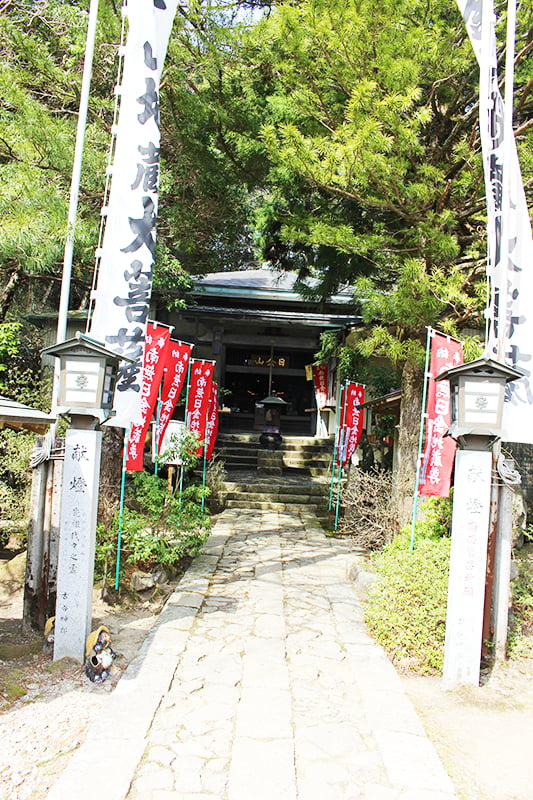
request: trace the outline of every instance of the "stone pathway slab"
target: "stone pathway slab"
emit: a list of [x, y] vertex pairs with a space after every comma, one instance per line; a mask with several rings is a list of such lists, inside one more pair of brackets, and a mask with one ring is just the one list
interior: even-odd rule
[[366, 632], [361, 606], [349, 577], [354, 557], [347, 542], [326, 537], [313, 514], [280, 513], [275, 511], [228, 509], [220, 516], [201, 556], [192, 563], [146, 640], [141, 653], [124, 674], [109, 702], [104, 726], [94, 725], [49, 796], [49, 800], [93, 800], [95, 774], [108, 800], [381, 800], [450, 800], [457, 795], [391, 663]]

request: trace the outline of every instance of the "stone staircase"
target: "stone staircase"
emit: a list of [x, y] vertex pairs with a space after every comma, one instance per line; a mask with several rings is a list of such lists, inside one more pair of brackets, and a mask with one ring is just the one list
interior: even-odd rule
[[224, 461], [227, 477], [225, 484], [225, 505], [229, 508], [255, 509], [315, 513], [320, 517], [326, 515], [329, 494], [332, 447], [330, 441], [318, 440], [307, 437], [283, 437], [282, 447], [274, 451], [263, 448], [259, 445], [259, 434], [224, 434], [217, 437], [216, 452]]
[[[315, 477], [329, 477], [333, 445], [329, 440], [317, 439], [309, 437], [283, 437], [281, 447], [276, 451], [281, 457], [281, 464], [283, 472], [297, 472]], [[262, 455], [269, 452], [260, 446], [258, 433], [253, 434], [218, 434], [216, 445], [216, 451], [225, 463], [225, 467], [228, 472], [257, 470]]]

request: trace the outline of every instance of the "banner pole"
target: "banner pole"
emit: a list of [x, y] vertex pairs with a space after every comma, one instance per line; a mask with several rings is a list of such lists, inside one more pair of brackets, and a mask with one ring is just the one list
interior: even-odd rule
[[[188, 403], [190, 384], [190, 380], [191, 364], [193, 359], [189, 357], [187, 371], [186, 386], [184, 419], [185, 427], [185, 431], [187, 431], [187, 417]], [[184, 467], [183, 462], [180, 465], [179, 494], [178, 503], [179, 511], [178, 524], [178, 528], [181, 528], [182, 497], [184, 476]]]
[[334, 530], [336, 531], [338, 527], [338, 522], [340, 501], [343, 463], [343, 457], [345, 450], [345, 432], [347, 406], [348, 388], [349, 383], [346, 379], [343, 389], [343, 400], [341, 409], [340, 428], [340, 447], [337, 456], [339, 461], [336, 482], [336, 504]]
[[[507, 7], [506, 49], [505, 68], [504, 95], [503, 126], [504, 131], [502, 165], [503, 170], [502, 179], [501, 224], [501, 264], [506, 265], [509, 259], [511, 192], [511, 165], [514, 143], [513, 119], [514, 103], [514, 67], [515, 45], [516, 9], [516, 0], [508, 0]], [[504, 362], [505, 341], [507, 326], [500, 325], [498, 340], [498, 358]], [[505, 302], [509, 291], [505, 291], [505, 296], [500, 302]], [[505, 288], [507, 282], [502, 281], [501, 289]]]
[[415, 483], [413, 501], [412, 523], [411, 527], [410, 544], [410, 551], [413, 552], [414, 548], [416, 520], [418, 508], [419, 494], [419, 483], [421, 466], [423, 439], [425, 424], [427, 393], [430, 347], [431, 339], [434, 332], [432, 328], [427, 326], [427, 335], [424, 374], [422, 402], [419, 430], [418, 449]]
[[126, 473], [127, 451], [128, 445], [129, 431], [126, 427], [124, 431], [123, 455], [121, 481], [119, 512], [117, 538], [117, 554], [116, 563], [115, 584], [115, 588], [118, 592], [119, 587], [120, 559], [123, 525], [123, 517], [125, 501], [125, 485]]
[[340, 385], [337, 397], [337, 403], [336, 416], [334, 445], [332, 465], [330, 484], [330, 488], [328, 510], [331, 510], [333, 501], [333, 490], [335, 475], [336, 462], [338, 445], [338, 441], [340, 433], [339, 421], [340, 419], [340, 412], [342, 401], [343, 385]]
[[[209, 402], [206, 407], [205, 422], [205, 426], [204, 441], [202, 449], [203, 458], [202, 479], [202, 489], [205, 489], [206, 483], [207, 454], [208, 434], [208, 424]], [[205, 496], [203, 491], [202, 493], [201, 504], [201, 509], [203, 513], [205, 506]]]
[[159, 427], [160, 423], [161, 403], [162, 381], [161, 382], [158, 391], [158, 396], [156, 406], [156, 422], [154, 435], [155, 439], [155, 452], [154, 473], [157, 477], [159, 470]]
[[[61, 286], [57, 325], [56, 342], [60, 343], [66, 339], [74, 244], [83, 156], [94, 55], [98, 10], [98, 0], [91, 0], [90, 3], [83, 70], [78, 115], [74, 157], [70, 188], [66, 238], [64, 250]], [[53, 410], [57, 409], [58, 403], [60, 359], [56, 359], [54, 370], [52, 405]], [[52, 427], [53, 437], [56, 435], [57, 421]]]
[[340, 502], [341, 493], [342, 471], [342, 455], [344, 451], [344, 443], [345, 429], [341, 427], [341, 443], [339, 457], [340, 462], [336, 488], [336, 502], [335, 515], [334, 530], [337, 531], [338, 527], [339, 516]]

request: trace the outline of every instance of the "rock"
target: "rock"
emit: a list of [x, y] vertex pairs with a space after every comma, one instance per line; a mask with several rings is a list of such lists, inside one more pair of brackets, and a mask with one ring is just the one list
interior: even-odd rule
[[26, 552], [22, 552], [0, 567], [0, 597], [8, 597], [14, 594], [21, 589], [24, 585], [26, 562]]
[[156, 584], [161, 585], [168, 584], [169, 580], [169, 576], [164, 568], [159, 568], [154, 574], [153, 572], [153, 577]]
[[353, 565], [349, 571], [349, 577], [353, 582], [357, 592], [361, 599], [365, 601], [371, 586], [377, 581], [377, 575], [371, 572], [365, 570], [363, 564], [358, 561]]
[[131, 583], [130, 581], [131, 588], [135, 591], [140, 592], [144, 591], [148, 589], [154, 588], [156, 581], [153, 575], [149, 573], [133, 572], [131, 578]]
[[78, 670], [81, 670], [81, 663], [75, 659], [68, 656], [67, 656], [52, 662], [48, 665], [47, 664], [46, 670], [51, 673], [65, 673], [75, 668]]

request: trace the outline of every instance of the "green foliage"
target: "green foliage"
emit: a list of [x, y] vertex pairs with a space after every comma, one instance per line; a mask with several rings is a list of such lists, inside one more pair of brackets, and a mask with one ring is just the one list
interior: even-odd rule
[[[189, 486], [180, 493], [170, 494], [165, 479], [143, 472], [136, 474], [128, 488], [122, 523], [122, 564], [127, 568], [151, 569], [159, 565], [172, 568], [177, 566], [184, 557], [197, 555], [208, 534], [210, 524], [209, 515], [202, 509], [201, 501], [208, 491], [198, 486]], [[107, 575], [116, 557], [118, 523], [116, 519], [111, 527], [98, 526], [97, 537], [95, 571], [97, 576]]]
[[[37, 4], [20, 2], [5, 3], [0, 16], [0, 147], [0, 212], [3, 222], [0, 232], [0, 266], [7, 280], [16, 275], [18, 283], [18, 300], [21, 304], [34, 294], [37, 305], [47, 296], [52, 303], [58, 298], [59, 283], [43, 281], [42, 275], [59, 276], [66, 232], [68, 200], [87, 23], [87, 11], [83, 4], [48, 1]], [[80, 198], [80, 211], [77, 223], [72, 293], [80, 297], [91, 277], [98, 232], [98, 210], [102, 197], [106, 155], [109, 141], [108, 121], [100, 118], [103, 108], [112, 109], [111, 83], [102, 91], [106, 83], [105, 73], [99, 65], [109, 65], [104, 43], [98, 42], [92, 86], [92, 101], [87, 132], [87, 142]]]
[[369, 400], [399, 388], [401, 377], [397, 369], [388, 362], [382, 363], [371, 361], [361, 355], [357, 347], [352, 344], [343, 343], [337, 332], [327, 331], [321, 334], [320, 340], [321, 348], [319, 352], [315, 354], [315, 363], [322, 363], [331, 358], [336, 358], [338, 374], [341, 381], [348, 380], [356, 380], [365, 384]]
[[46, 375], [42, 368], [41, 357], [41, 351], [43, 344], [39, 332], [29, 324], [16, 322], [0, 323], [0, 393], [19, 402], [27, 404], [42, 410], [48, 411], [51, 393], [51, 375]]
[[401, 534], [374, 559], [379, 579], [370, 592], [365, 615], [370, 631], [384, 647], [392, 660], [397, 666], [423, 674], [439, 671], [443, 666], [450, 542], [447, 538], [418, 539], [414, 552], [410, 552], [409, 537], [405, 534]]
[[183, 426], [177, 434], [173, 433], [170, 437], [170, 446], [160, 454], [159, 460], [161, 464], [170, 463], [178, 463], [188, 472], [195, 469], [199, 462], [201, 457], [201, 449], [199, 453], [198, 450], [205, 444], [198, 437], [195, 432]]
[[215, 514], [221, 512], [224, 508], [226, 471], [224, 460], [215, 453], [207, 463], [206, 476], [206, 485], [209, 490], [209, 494], [208, 503], [210, 511]]
[[28, 521], [29, 513], [31, 478], [30, 458], [35, 442], [35, 435], [27, 432], [5, 429], [0, 432], [0, 512], [3, 520]]
[[192, 281], [190, 277], [181, 266], [180, 262], [169, 253], [168, 249], [159, 244], [156, 251], [156, 257], [154, 269], [154, 273], [153, 288], [154, 294], [163, 295], [166, 300], [166, 305], [169, 310], [184, 307], [187, 293], [192, 287]]
[[510, 628], [507, 645], [508, 656], [513, 659], [523, 656], [533, 657], [533, 645], [532, 641], [533, 627], [533, 547], [531, 538], [532, 526], [528, 526], [526, 533], [526, 543], [524, 547], [514, 553], [514, 561], [518, 571], [518, 575], [511, 583], [512, 611], [510, 619]]
[[[451, 535], [452, 513], [452, 507], [453, 488], [449, 498], [430, 496], [421, 499], [419, 507], [417, 521], [415, 527], [415, 541], [421, 537], [435, 540]], [[406, 533], [408, 532], [405, 528], [402, 532]]]

